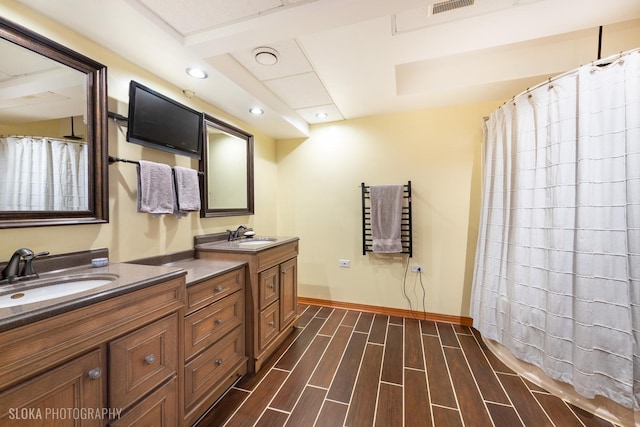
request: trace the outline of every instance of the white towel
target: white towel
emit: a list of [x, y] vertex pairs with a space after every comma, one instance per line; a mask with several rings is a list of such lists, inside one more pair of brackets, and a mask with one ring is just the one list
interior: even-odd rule
[[404, 190], [403, 185], [385, 185], [381, 186], [371, 186], [370, 190], [372, 237], [372, 251], [380, 253], [398, 253], [402, 252], [401, 232], [403, 193]]
[[175, 201], [173, 177], [171, 167], [167, 165], [141, 160], [137, 168], [138, 174], [138, 188], [137, 211], [143, 213], [149, 213], [158, 216], [162, 214], [172, 214], [174, 211]]
[[199, 180], [197, 171], [192, 169], [176, 166], [173, 169], [175, 182], [176, 198], [176, 211], [175, 213], [178, 218], [185, 216], [191, 211], [199, 211], [201, 207], [200, 198]]

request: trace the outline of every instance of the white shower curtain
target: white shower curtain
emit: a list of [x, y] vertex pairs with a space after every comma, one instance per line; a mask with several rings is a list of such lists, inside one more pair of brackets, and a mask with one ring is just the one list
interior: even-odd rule
[[601, 395], [629, 408], [640, 410], [640, 52], [634, 51], [623, 55], [606, 66], [584, 66], [516, 98], [493, 113], [485, 125], [485, 154], [482, 210], [472, 295], [471, 309], [474, 325], [485, 337], [499, 342], [518, 358], [541, 368], [552, 378], [571, 384], [577, 392], [587, 397]]
[[7, 137], [0, 139], [0, 174], [0, 210], [7, 211], [79, 211], [88, 209], [87, 162], [87, 144], [49, 138], [33, 137]]

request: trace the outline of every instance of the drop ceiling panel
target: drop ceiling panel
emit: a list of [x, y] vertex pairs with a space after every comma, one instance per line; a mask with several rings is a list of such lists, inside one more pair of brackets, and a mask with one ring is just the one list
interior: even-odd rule
[[[296, 113], [298, 113], [307, 123], [312, 124], [322, 123], [326, 122], [339, 121], [344, 119], [342, 115], [338, 109], [334, 104], [329, 104], [327, 105], [323, 105], [306, 108], [296, 109]], [[316, 114], [321, 113], [319, 112], [325, 113], [327, 117], [317, 117]]]
[[32, 52], [10, 42], [4, 40], [0, 40], [0, 49], [2, 60], [0, 64], [0, 72], [9, 76], [14, 76], [39, 73], [54, 69], [64, 68], [61, 64], [44, 56], [36, 55]]
[[133, 0], [143, 5], [150, 11], [180, 34], [184, 36], [202, 31], [245, 20], [276, 11], [286, 7], [308, 2], [313, 0], [295, 0], [291, 1], [285, 0]]
[[332, 100], [325, 88], [315, 73], [312, 72], [303, 74], [272, 80], [264, 82], [267, 87], [284, 101], [288, 105], [294, 109], [323, 105], [332, 103]]
[[445, 0], [443, 1], [431, 1], [425, 2], [425, 5], [417, 8], [400, 11], [393, 16], [394, 20], [393, 30], [394, 34], [399, 34], [415, 30], [471, 17], [499, 11], [506, 9], [536, 2], [541, 0], [527, 0], [526, 2], [517, 0], [476, 0], [469, 5], [464, 5], [472, 2], [455, 2], [458, 6], [462, 5], [462, 7], [455, 8], [434, 14], [433, 8], [436, 5], [449, 3]]
[[271, 43], [267, 46], [274, 49], [278, 52], [279, 59], [277, 64], [269, 66], [260, 64], [256, 62], [254, 48], [232, 53], [231, 55], [260, 81], [270, 80], [292, 75], [301, 74], [314, 71], [312, 67], [295, 40], [289, 40], [276, 43]]

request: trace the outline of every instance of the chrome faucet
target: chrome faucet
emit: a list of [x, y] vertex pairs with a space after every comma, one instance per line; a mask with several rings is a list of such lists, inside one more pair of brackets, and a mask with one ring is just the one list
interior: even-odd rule
[[[36, 254], [31, 250], [27, 248], [21, 248], [14, 252], [6, 266], [1, 273], [2, 279], [6, 279], [9, 284], [19, 279], [34, 276], [39, 277], [32, 264], [34, 258], [50, 254], [47, 252], [43, 252]], [[24, 260], [23, 268], [20, 271], [20, 260]]]
[[236, 240], [240, 238], [240, 232], [243, 230], [247, 230], [247, 227], [243, 225], [240, 225], [235, 231], [227, 230], [228, 234], [229, 232], [228, 241], [231, 241]]

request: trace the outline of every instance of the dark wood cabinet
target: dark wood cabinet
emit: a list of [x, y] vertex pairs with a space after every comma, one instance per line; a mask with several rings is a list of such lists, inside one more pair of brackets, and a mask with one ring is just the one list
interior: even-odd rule
[[282, 343], [293, 330], [297, 314], [297, 269], [298, 239], [292, 239], [281, 244], [251, 251], [217, 250], [198, 250], [198, 257], [202, 259], [242, 261], [247, 262], [246, 291], [246, 346], [249, 359], [248, 370], [253, 373], [259, 371], [264, 362]]

